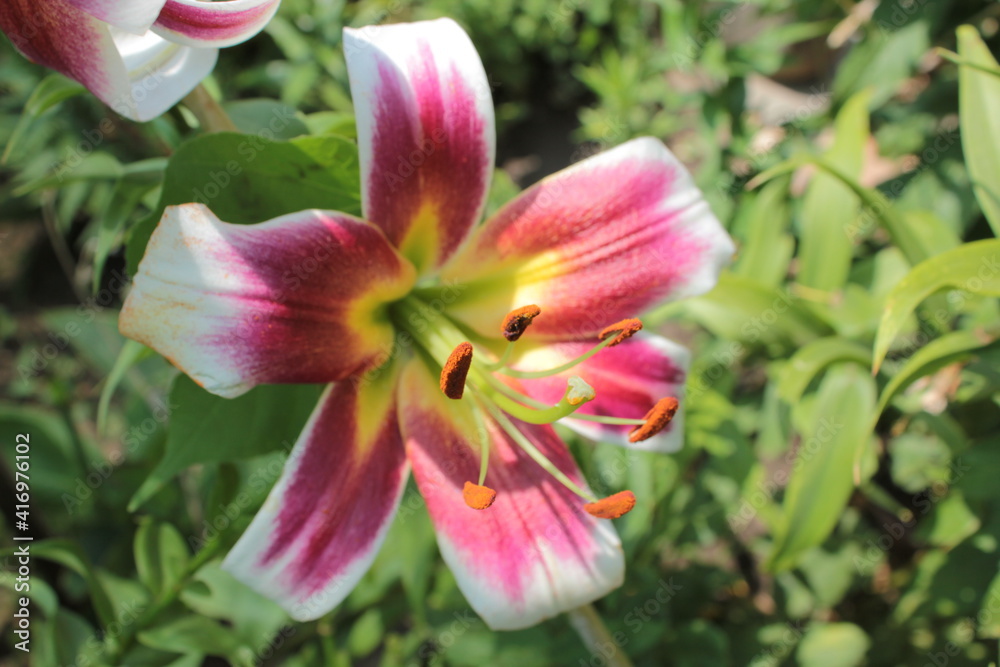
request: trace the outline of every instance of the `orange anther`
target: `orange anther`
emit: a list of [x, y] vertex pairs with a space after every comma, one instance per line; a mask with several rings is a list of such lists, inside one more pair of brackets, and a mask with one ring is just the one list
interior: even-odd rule
[[630, 490], [625, 490], [594, 502], [585, 504], [584, 507], [585, 511], [595, 517], [605, 519], [615, 519], [620, 517], [632, 510], [634, 508], [636, 501], [635, 495]]
[[496, 498], [497, 492], [489, 487], [479, 485], [466, 481], [463, 490], [463, 498], [466, 504], [471, 508], [478, 510], [482, 510], [486, 509], [492, 505]]
[[443, 367], [440, 377], [440, 387], [443, 393], [449, 398], [457, 400], [462, 398], [466, 380], [472, 362], [473, 348], [470, 342], [463, 342], [458, 345], [449, 356]]
[[643, 328], [642, 322], [636, 318], [628, 318], [604, 328], [599, 335], [599, 339], [603, 341], [612, 335], [616, 335], [615, 339], [607, 346], [610, 347], [617, 345], [632, 336]]
[[507, 314], [503, 321], [502, 328], [502, 335], [510, 342], [517, 341], [523, 334], [527, 328], [532, 323], [533, 319], [539, 315], [541, 311], [537, 305], [528, 305], [516, 309]]
[[645, 423], [632, 429], [629, 434], [629, 441], [634, 443], [645, 440], [655, 435], [665, 428], [671, 421], [679, 408], [678, 399], [671, 397], [667, 397], [659, 400], [644, 416]]

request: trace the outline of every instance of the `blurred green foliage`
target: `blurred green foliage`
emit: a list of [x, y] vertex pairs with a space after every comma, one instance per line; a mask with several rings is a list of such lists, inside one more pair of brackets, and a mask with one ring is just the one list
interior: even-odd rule
[[[470, 610], [441, 560], [416, 488], [408, 489], [387, 548], [345, 604], [318, 622], [292, 625], [280, 609], [229, 578], [217, 565], [264, 499], [312, 402], [309, 390], [261, 388], [234, 402], [208, 396], [155, 356], [130, 354], [116, 367], [124, 343], [114, 322], [126, 274], [165, 204], [184, 202], [192, 184], [207, 183], [243, 138], [198, 136], [193, 117], [182, 108], [146, 125], [131, 124], [0, 44], [0, 137], [7, 149], [0, 173], [0, 387], [0, 439], [8, 478], [16, 433], [31, 433], [33, 522], [44, 541], [33, 545], [33, 665], [201, 665], [209, 655], [235, 665], [603, 665], [610, 650], [626, 652], [637, 665], [958, 666], [996, 664], [1000, 631], [1000, 331], [997, 211], [1000, 93], [995, 60], [1000, 4], [974, 1], [750, 2], [471, 0], [286, 0], [263, 36], [225, 52], [209, 86], [221, 94], [240, 130], [253, 138], [275, 117], [287, 118], [268, 149], [313, 168], [317, 183], [356, 174], [351, 103], [341, 45], [341, 27], [451, 16], [467, 28], [490, 76], [498, 112], [499, 167], [492, 208], [529, 181], [639, 134], [662, 137], [685, 162], [740, 246], [739, 257], [712, 294], [663, 307], [648, 322], [692, 347], [696, 354], [688, 385], [686, 446], [674, 456], [653, 455], [573, 441], [573, 450], [595, 490], [633, 489], [641, 503], [617, 524], [629, 563], [625, 585], [596, 605], [619, 646], [583, 647], [564, 617], [518, 633], [491, 633]], [[310, 198], [308, 180], [290, 186], [279, 209]], [[333, 209], [358, 207], [355, 194], [328, 192]], [[248, 173], [247, 189], [265, 187], [272, 175]], [[230, 216], [248, 215], [242, 202], [218, 201]], [[8, 622], [13, 596], [3, 596], [0, 611]], [[96, 426], [101, 391], [111, 403]], [[9, 571], [0, 576], [5, 593], [16, 585]]]

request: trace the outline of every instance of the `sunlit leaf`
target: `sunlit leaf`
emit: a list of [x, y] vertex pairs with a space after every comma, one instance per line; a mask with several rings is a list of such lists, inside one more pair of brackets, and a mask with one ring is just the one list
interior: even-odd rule
[[802, 439], [785, 494], [783, 509], [784, 518], [776, 533], [774, 550], [768, 562], [769, 569], [776, 571], [791, 568], [805, 551], [821, 543], [834, 528], [855, 486], [855, 479], [860, 457], [869, 440], [868, 423], [875, 406], [875, 385], [873, 380], [859, 365], [847, 364], [835, 366], [828, 370], [818, 390], [810, 426], [802, 435]]
[[[798, 252], [800, 268], [796, 279], [803, 285], [820, 290], [833, 291], [842, 288], [847, 279], [853, 250], [853, 240], [849, 233], [849, 226], [858, 215], [858, 197], [842, 181], [824, 171], [818, 171], [812, 178], [800, 212], [800, 246]], [[825, 160], [856, 181], [861, 172], [865, 147], [870, 137], [868, 107], [871, 94], [863, 90], [849, 99], [836, 118], [834, 144], [824, 156]]]
[[993, 239], [969, 243], [925, 261], [914, 267], [887, 297], [884, 314], [880, 323], [874, 347], [874, 368], [877, 372], [888, 350], [890, 344], [918, 304], [933, 293], [946, 288], [960, 289], [979, 295], [1000, 296], [1000, 240]]
[[[976, 197], [995, 234], [1000, 235], [1000, 126], [1000, 78], [970, 66], [959, 66], [959, 108], [963, 151]], [[965, 60], [992, 69], [999, 66], [973, 26], [960, 26], [957, 31], [959, 53]]]

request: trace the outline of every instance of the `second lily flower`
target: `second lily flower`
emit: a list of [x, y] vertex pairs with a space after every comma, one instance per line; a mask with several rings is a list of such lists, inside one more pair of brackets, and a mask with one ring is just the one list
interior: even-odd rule
[[681, 164], [657, 139], [636, 139], [541, 181], [479, 227], [495, 160], [494, 115], [489, 85], [476, 51], [465, 33], [450, 19], [345, 32], [345, 47], [357, 117], [365, 221], [339, 212], [308, 210], [250, 226], [227, 225], [200, 204], [168, 208], [148, 247], [121, 316], [121, 332], [156, 349], [212, 393], [233, 398], [262, 383], [329, 383], [270, 496], [223, 565], [238, 578], [285, 606], [296, 619], [316, 619], [343, 600], [371, 564], [398, 506], [411, 468], [436, 530], [441, 552], [473, 608], [495, 629], [519, 629], [602, 596], [623, 582], [624, 557], [612, 524], [600, 516], [617, 516], [634, 502], [629, 493], [597, 501], [550, 423], [560, 420], [590, 437], [663, 452], [680, 446], [681, 427], [676, 401], [683, 388], [688, 354], [668, 340], [642, 333], [610, 346], [638, 327], [628, 318], [661, 302], [708, 291], [734, 251], [731, 242]]

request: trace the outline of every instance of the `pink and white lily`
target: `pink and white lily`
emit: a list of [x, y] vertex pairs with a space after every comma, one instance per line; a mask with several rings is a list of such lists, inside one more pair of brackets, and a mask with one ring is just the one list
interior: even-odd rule
[[137, 121], [151, 120], [172, 107], [213, 70], [220, 48], [243, 42], [261, 31], [277, 10], [280, 0], [84, 0], [4, 0], [0, 7], [0, 29], [27, 58], [77, 81], [121, 115]]
[[302, 620], [319, 617], [341, 602], [369, 567], [389, 528], [411, 470], [436, 530], [440, 550], [472, 607], [495, 629], [518, 629], [599, 598], [623, 582], [623, 552], [611, 522], [636, 502], [630, 491], [597, 500], [551, 424], [558, 420], [588, 436], [651, 450], [676, 450], [682, 433], [675, 398], [682, 395], [688, 354], [676, 344], [644, 332], [611, 346], [640, 327], [629, 317], [654, 305], [711, 289], [734, 247], [684, 168], [658, 139], [636, 139], [540, 181], [479, 226], [494, 163], [494, 117], [489, 85], [476, 51], [466, 34], [450, 19], [345, 31], [345, 50], [356, 109], [365, 220], [334, 211], [307, 210], [248, 227], [224, 223], [199, 203], [168, 208], [150, 242], [121, 315], [121, 332], [159, 351], [209, 391], [230, 398], [262, 383], [329, 383], [263, 508], [224, 561], [224, 568]]

